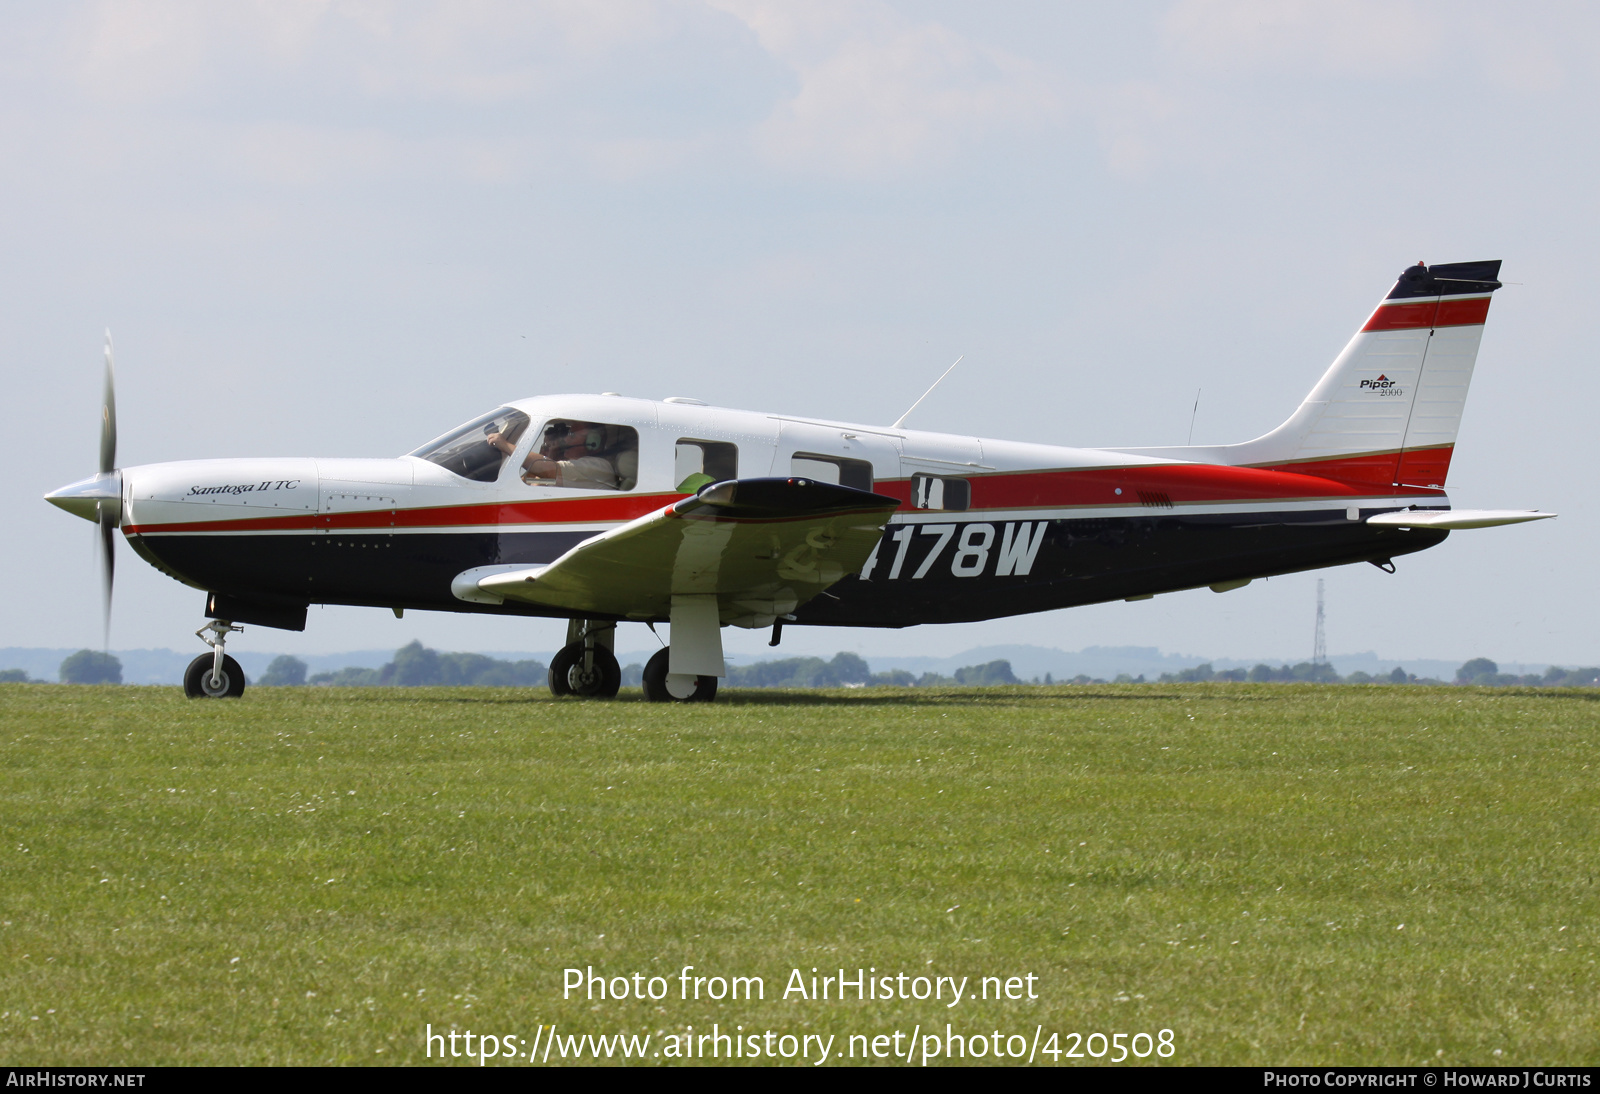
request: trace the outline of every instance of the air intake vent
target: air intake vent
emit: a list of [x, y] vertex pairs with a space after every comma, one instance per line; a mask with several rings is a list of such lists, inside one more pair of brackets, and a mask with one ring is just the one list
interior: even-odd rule
[[1170, 509], [1174, 508], [1174, 503], [1168, 494], [1164, 492], [1139, 490], [1138, 495], [1141, 504], [1145, 507]]

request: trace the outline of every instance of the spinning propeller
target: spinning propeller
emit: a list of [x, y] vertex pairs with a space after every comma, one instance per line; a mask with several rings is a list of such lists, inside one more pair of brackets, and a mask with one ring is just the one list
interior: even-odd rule
[[95, 522], [98, 527], [97, 548], [102, 579], [103, 623], [107, 645], [109, 641], [109, 626], [114, 575], [114, 549], [115, 533], [120, 524], [122, 504], [122, 474], [116, 467], [116, 451], [117, 439], [112, 341], [108, 330], [105, 348], [105, 368], [98, 471], [98, 475], [47, 494], [46, 499], [62, 509]]
[[97, 501], [96, 509], [99, 537], [102, 582], [103, 624], [106, 641], [109, 645], [109, 628], [115, 565], [114, 547], [116, 530], [120, 523], [122, 477], [116, 468], [117, 433], [112, 336], [106, 332], [104, 382], [98, 469], [99, 477], [114, 480], [114, 498]]

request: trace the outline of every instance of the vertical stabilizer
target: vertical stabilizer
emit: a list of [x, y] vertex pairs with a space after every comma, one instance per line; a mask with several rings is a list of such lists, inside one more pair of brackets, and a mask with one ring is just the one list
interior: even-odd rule
[[1119, 450], [1210, 463], [1292, 470], [1351, 482], [1440, 488], [1444, 485], [1490, 301], [1498, 282], [1500, 260], [1409, 267], [1288, 421], [1270, 433], [1246, 443], [1223, 446]]

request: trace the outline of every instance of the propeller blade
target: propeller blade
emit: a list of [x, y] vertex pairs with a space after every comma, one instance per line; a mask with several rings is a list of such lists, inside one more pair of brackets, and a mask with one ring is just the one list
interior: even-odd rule
[[102, 583], [104, 645], [108, 648], [115, 564], [114, 553], [116, 523], [104, 505], [97, 507], [100, 564]]
[[99, 472], [106, 475], [115, 469], [117, 441], [112, 335], [107, 329], [105, 349], [105, 373], [99, 459]]

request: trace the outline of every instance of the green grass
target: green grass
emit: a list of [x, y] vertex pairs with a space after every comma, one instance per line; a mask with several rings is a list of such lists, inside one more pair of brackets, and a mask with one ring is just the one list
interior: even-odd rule
[[[952, 1024], [968, 1033], [1175, 1032], [1177, 1064], [1598, 1064], [1596, 979], [1600, 692], [1230, 684], [726, 694], [712, 707], [561, 701], [520, 689], [252, 689], [241, 702], [186, 701], [173, 689], [0, 685], [0, 1058], [11, 1064], [423, 1063], [423, 1024], [532, 1036], [542, 1022], [575, 1033], [708, 1031], [711, 1024], [839, 1036]], [[818, 967], [964, 976], [1037, 974], [1037, 1001], [810, 1003], [780, 998], [790, 969]], [[589, 966], [606, 973], [669, 976], [675, 994], [663, 1003], [561, 999], [562, 969]], [[678, 1002], [681, 965], [705, 974], [765, 976], [765, 1002]]]

